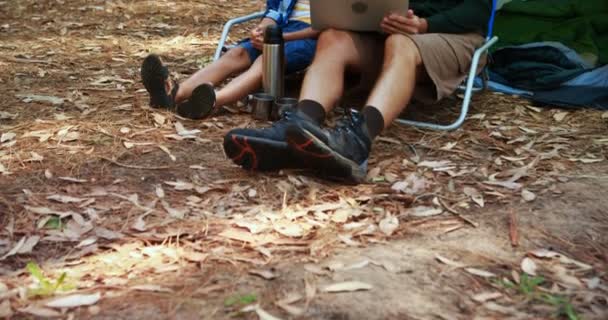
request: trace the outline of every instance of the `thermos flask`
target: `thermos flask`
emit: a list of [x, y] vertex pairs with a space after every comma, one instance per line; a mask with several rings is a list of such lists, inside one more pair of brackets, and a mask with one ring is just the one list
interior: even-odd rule
[[266, 28], [264, 35], [263, 54], [263, 88], [265, 93], [272, 96], [276, 99], [283, 97], [284, 93], [284, 74], [285, 70], [284, 41], [281, 27], [277, 25], [273, 25]]

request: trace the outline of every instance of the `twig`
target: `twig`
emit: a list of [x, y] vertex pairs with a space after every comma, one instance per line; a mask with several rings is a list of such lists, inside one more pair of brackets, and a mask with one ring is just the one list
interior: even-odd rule
[[479, 224], [463, 216], [457, 211], [449, 206], [439, 197], [437, 199], [442, 206], [451, 213], [459, 218], [465, 222], [471, 225], [476, 228], [480, 225]]
[[515, 247], [519, 246], [518, 222], [515, 212], [512, 208], [509, 212], [509, 232], [511, 244], [514, 248]]
[[170, 169], [173, 168], [169, 166], [149, 167], [145, 167], [141, 166], [131, 165], [120, 163], [116, 161], [106, 157], [102, 157], [100, 156], [99, 158], [107, 161], [118, 166], [127, 168], [131, 169], [148, 170], [163, 170]]

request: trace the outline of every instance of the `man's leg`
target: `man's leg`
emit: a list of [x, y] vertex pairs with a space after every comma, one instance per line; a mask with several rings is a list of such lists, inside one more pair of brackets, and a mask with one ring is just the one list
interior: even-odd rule
[[[411, 38], [401, 35], [391, 35], [386, 39], [385, 44], [384, 62], [380, 76], [367, 101], [367, 107], [363, 110], [364, 116], [368, 108], [375, 108], [383, 116], [382, 128], [387, 127], [405, 108], [409, 102], [413, 94], [417, 82], [427, 82], [428, 78], [422, 64], [422, 60], [419, 50]], [[373, 128], [369, 128], [375, 130], [370, 130], [374, 137], [380, 132]]]
[[201, 84], [208, 83], [215, 85], [223, 81], [232, 74], [242, 71], [249, 67], [252, 63], [246, 49], [242, 47], [237, 47], [230, 50], [218, 60], [211, 63], [211, 64], [200, 70], [179, 85], [180, 86], [175, 98], [176, 103], [178, 103], [188, 99], [191, 95], [193, 90]]
[[289, 127], [287, 131], [288, 142], [290, 146], [311, 168], [321, 171], [323, 175], [338, 178], [359, 182], [365, 178], [367, 171], [367, 162], [371, 148], [372, 141], [400, 112], [410, 100], [419, 74], [422, 66], [422, 61], [417, 47], [407, 36], [393, 35], [386, 39], [384, 49], [384, 57], [381, 74], [372, 92], [367, 105], [360, 114], [354, 114], [350, 120], [343, 122], [333, 129], [326, 129], [310, 123], [302, 123], [296, 126]]
[[[382, 39], [373, 35], [368, 35], [330, 29], [323, 32], [319, 37], [315, 57], [305, 76], [300, 95], [301, 106], [304, 112], [309, 112], [316, 107], [309, 107], [311, 100], [322, 107], [321, 113], [324, 118], [324, 113], [330, 111], [341, 97], [344, 90], [344, 75], [347, 70], [365, 74], [374, 73], [369, 70], [378, 69], [382, 62], [376, 58], [382, 54]], [[320, 118], [318, 114], [314, 114], [313, 118]]]

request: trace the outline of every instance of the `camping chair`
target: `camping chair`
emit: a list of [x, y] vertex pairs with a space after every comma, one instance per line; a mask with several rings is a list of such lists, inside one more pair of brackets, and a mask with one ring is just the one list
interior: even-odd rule
[[236, 18], [230, 20], [224, 25], [222, 33], [214, 57], [214, 61], [217, 61], [220, 57], [224, 48], [225, 43], [227, 39], [231, 28], [235, 25], [244, 23], [252, 20], [261, 18], [264, 16], [264, 12], [257, 12], [248, 15]]
[[[485, 89], [486, 85], [484, 80], [483, 87], [479, 88], [474, 87], [475, 78], [477, 74], [478, 64], [480, 57], [493, 45], [498, 41], [498, 37], [493, 35], [493, 30], [495, 15], [498, 8], [498, 2], [501, 1], [501, 4], [508, 1], [502, 0], [492, 0], [492, 11], [490, 19], [488, 23], [488, 32], [486, 38], [486, 42], [479, 48], [475, 51], [465, 86], [459, 88], [464, 91], [464, 97], [461, 108], [460, 114], [457, 120], [451, 124], [445, 125], [401, 119], [395, 120], [397, 123], [436, 130], [450, 131], [459, 128], [463, 123], [467, 115], [471, 101], [472, 93]], [[219, 59], [221, 55], [230, 30], [233, 26], [239, 24], [263, 17], [264, 12], [257, 12], [249, 15], [229, 20], [224, 26], [214, 57], [214, 61]]]
[[401, 119], [395, 119], [397, 123], [435, 130], [451, 131], [460, 127], [463, 123], [467, 115], [471, 101], [472, 93], [485, 89], [487, 85], [485, 80], [482, 76], [483, 84], [482, 88], [474, 87], [475, 78], [477, 74], [478, 64], [480, 57], [493, 45], [498, 41], [498, 37], [493, 35], [493, 30], [495, 15], [498, 8], [497, 2], [501, 0], [492, 0], [492, 11], [490, 19], [488, 23], [488, 31], [485, 43], [475, 51], [465, 85], [460, 87], [459, 89], [464, 91], [464, 96], [461, 107], [460, 114], [456, 121], [450, 124], [444, 125], [432, 123]]

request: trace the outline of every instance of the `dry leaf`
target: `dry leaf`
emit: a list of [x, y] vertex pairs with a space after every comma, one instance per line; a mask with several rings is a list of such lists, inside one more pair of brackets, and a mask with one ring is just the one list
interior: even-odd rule
[[60, 195], [56, 194], [54, 195], [48, 196], [47, 199], [62, 203], [79, 203], [84, 201], [88, 199], [83, 198], [79, 198], [68, 196]]
[[477, 294], [471, 298], [475, 301], [482, 303], [493, 300], [495, 300], [503, 296], [502, 293], [498, 292], [487, 292], [483, 293]]
[[182, 191], [192, 190], [196, 187], [191, 183], [186, 182], [180, 180], [173, 182], [169, 181], [165, 181], [164, 183], [173, 187], [174, 187], [175, 190]]
[[258, 305], [255, 307], [255, 311], [258, 316], [259, 316], [260, 320], [282, 320], [270, 314], [264, 310]]
[[118, 232], [113, 231], [102, 227], [97, 227], [93, 230], [96, 236], [107, 240], [111, 240], [120, 239], [124, 237], [124, 235]]
[[167, 146], [162, 145], [158, 145], [159, 148], [169, 156], [171, 160], [175, 162], [177, 159], [170, 151]]
[[24, 244], [25, 244], [27, 237], [23, 236], [20, 240], [10, 251], [0, 258], [0, 261], [4, 260], [8, 257], [16, 254], [20, 251]]
[[477, 189], [470, 187], [465, 187], [463, 190], [464, 194], [470, 197], [478, 206], [483, 208], [485, 204], [484, 199], [482, 195]]
[[239, 220], [234, 221], [234, 224], [240, 227], [248, 229], [252, 234], [257, 234], [262, 233], [271, 229], [271, 227], [269, 224], [263, 223], [256, 221], [247, 220], [243, 219], [239, 219]]
[[391, 236], [394, 232], [399, 226], [399, 221], [397, 217], [390, 215], [392, 214], [387, 214], [385, 218], [380, 221], [379, 226], [380, 230], [387, 236]]
[[531, 259], [527, 257], [523, 259], [521, 263], [521, 270], [530, 275], [536, 276], [537, 274], [537, 267], [534, 261]]
[[18, 311], [24, 313], [31, 314], [35, 316], [48, 318], [61, 316], [61, 313], [52, 309], [39, 306], [31, 305], [26, 308], [18, 309]]
[[261, 277], [266, 280], [271, 280], [277, 278], [277, 275], [272, 271], [268, 269], [252, 269], [254, 270], [249, 270], [249, 274], [256, 275]]
[[140, 285], [132, 286], [129, 288], [130, 290], [141, 291], [164, 292], [170, 293], [174, 291], [170, 289], [165, 287], [160, 286], [160, 285], [147, 284], [145, 285]]
[[161, 204], [165, 210], [166, 210], [170, 217], [178, 219], [184, 219], [185, 215], [189, 213], [189, 209], [185, 208], [184, 209], [180, 209], [172, 208], [165, 200], [161, 200]]
[[0, 318], [10, 318], [13, 314], [10, 303], [10, 302], [8, 299], [3, 301], [0, 304]]
[[423, 206], [419, 206], [417, 207], [411, 208], [406, 211], [408, 215], [416, 217], [427, 217], [432, 216], [439, 215], [443, 213], [443, 210], [438, 208], [432, 207]]
[[305, 310], [302, 308], [290, 305], [302, 299], [303, 298], [300, 294], [296, 293], [290, 293], [284, 298], [280, 300], [275, 302], [275, 304], [293, 316], [300, 316], [304, 314]]
[[473, 268], [465, 268], [464, 270], [471, 274], [486, 278], [495, 277], [497, 276], [495, 274], [484, 270]]
[[52, 179], [53, 177], [53, 176], [52, 172], [48, 169], [46, 169], [44, 173], [45, 177], [48, 179]]
[[522, 189], [521, 195], [523, 199], [527, 202], [531, 202], [535, 200], [536, 199], [536, 195], [532, 192], [526, 189]]
[[162, 115], [157, 113], [154, 113], [153, 116], [154, 122], [160, 126], [161, 126], [165, 123], [166, 119], [167, 118]]
[[42, 95], [30, 94], [17, 94], [16, 97], [22, 99], [22, 101], [28, 103], [33, 101], [36, 102], [40, 102], [49, 103], [53, 105], [60, 105], [64, 103], [64, 99], [58, 98], [58, 97]]
[[454, 261], [443, 256], [439, 254], [435, 254], [435, 258], [439, 261], [447, 265], [457, 268], [461, 268], [465, 266], [464, 264]]
[[13, 140], [16, 136], [16, 134], [12, 132], [7, 132], [0, 135], [0, 143], [2, 143]]
[[163, 186], [157, 185], [155, 189], [155, 192], [158, 198], [162, 198], [161, 199], [165, 197], [165, 193], [162, 187]]
[[72, 308], [82, 306], [87, 306], [92, 305], [98, 302], [101, 297], [101, 293], [98, 292], [93, 294], [76, 294], [62, 297], [46, 302], [44, 306], [55, 308]]
[[350, 292], [362, 290], [370, 290], [374, 287], [369, 284], [357, 281], [350, 281], [346, 282], [338, 283], [326, 286], [321, 289], [322, 292], [334, 293], [339, 292]]
[[564, 118], [570, 113], [566, 112], [558, 112], [554, 114], [553, 117], [554, 118], [556, 122], [560, 122], [564, 120]]

